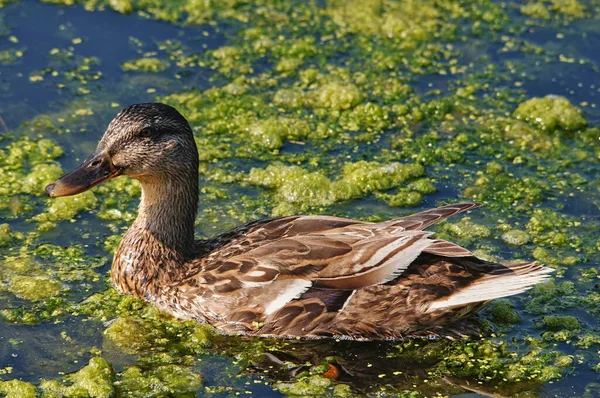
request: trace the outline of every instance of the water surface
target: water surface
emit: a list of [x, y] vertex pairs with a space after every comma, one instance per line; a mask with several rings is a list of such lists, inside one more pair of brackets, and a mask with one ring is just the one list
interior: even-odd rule
[[[26, 381], [31, 392], [72, 396], [96, 357], [104, 358], [114, 370], [82, 394], [96, 396], [116, 391], [123, 395], [252, 396], [415, 396], [495, 394], [501, 396], [597, 396], [600, 388], [599, 260], [600, 158], [599, 6], [597, 2], [539, 2], [534, 12], [523, 2], [354, 2], [298, 3], [290, 1], [186, 7], [187, 1], [166, 6], [134, 5], [137, 11], [125, 16], [103, 3], [61, 5], [22, 1], [0, 7], [0, 164], [2, 168], [0, 206], [3, 227], [0, 242], [0, 379]], [[44, 185], [88, 156], [114, 114], [127, 104], [160, 100], [174, 105], [191, 121], [200, 149], [201, 210], [198, 217], [198, 236], [210, 236], [259, 217], [297, 213], [330, 214], [376, 221], [451, 202], [477, 199], [485, 207], [440, 226], [436, 232], [498, 262], [533, 258], [557, 270], [554, 280], [523, 295], [494, 303], [479, 314], [484, 331], [481, 337], [458, 342], [307, 342], [215, 337], [196, 324], [175, 321], [136, 301], [116, 294], [107, 279], [113, 249], [135, 214], [140, 189], [130, 180], [116, 180], [80, 198], [51, 201], [42, 194]], [[423, 169], [418, 176], [394, 180], [379, 171], [396, 162]], [[534, 103], [549, 95], [556, 108], [538, 113]], [[341, 192], [342, 181], [359, 176], [355, 192]], [[335, 381], [320, 376], [333, 364], [340, 374]], [[288, 176], [281, 183], [266, 179], [269, 172]], [[2, 383], [0, 393], [9, 395], [12, 384]], [[379, 178], [378, 184], [359, 182]]]

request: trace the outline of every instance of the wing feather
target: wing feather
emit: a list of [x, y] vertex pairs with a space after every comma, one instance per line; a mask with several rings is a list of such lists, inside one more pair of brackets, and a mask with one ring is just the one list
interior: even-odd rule
[[465, 203], [452, 204], [417, 213], [398, 219], [392, 220], [378, 224], [386, 228], [392, 226], [402, 227], [406, 230], [423, 230], [434, 224], [439, 222], [452, 216], [465, 211], [481, 206], [481, 203], [470, 202]]
[[454, 243], [439, 239], [435, 239], [430, 246], [423, 250], [423, 251], [427, 253], [445, 257], [467, 257], [474, 256], [472, 252]]
[[[240, 302], [245, 304], [234, 323], [247, 324], [255, 313], [289, 320], [293, 311], [287, 307], [300, 301], [317, 301], [324, 306], [324, 311], [329, 313], [327, 302], [311, 296], [315, 288], [344, 292], [343, 297], [351, 297], [354, 291], [370, 286], [387, 283], [401, 276], [415, 260], [423, 253], [449, 257], [463, 257], [472, 256], [471, 252], [459, 246], [443, 240], [430, 238], [431, 233], [422, 230], [452, 215], [477, 207], [478, 203], [465, 203], [441, 207], [402, 218], [379, 223], [370, 223], [334, 217], [314, 216], [292, 216], [252, 223], [206, 242], [211, 246], [206, 256], [198, 260], [197, 268], [191, 270], [188, 277], [190, 286], [197, 287], [201, 284], [207, 296], [211, 294], [223, 300], [223, 314], [231, 303]], [[301, 310], [302, 315], [294, 316], [296, 322], [313, 320], [322, 315], [320, 308], [304, 305]], [[331, 303], [332, 308], [346, 305], [348, 300], [340, 299]]]
[[428, 313], [440, 309], [446, 309], [462, 307], [469, 304], [489, 301], [495, 299], [514, 295], [530, 289], [536, 284], [546, 281], [554, 270], [550, 268], [544, 267], [533, 262], [514, 265], [509, 265], [495, 273], [486, 275], [476, 280], [467, 286], [450, 295], [434, 301], [429, 306]]

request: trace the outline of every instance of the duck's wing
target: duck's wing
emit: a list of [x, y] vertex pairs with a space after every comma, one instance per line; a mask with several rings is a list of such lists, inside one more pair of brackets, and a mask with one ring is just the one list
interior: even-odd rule
[[[394, 297], [408, 294], [404, 288], [406, 279], [433, 278], [436, 286], [440, 279], [446, 282], [444, 292], [420, 301], [419, 307], [427, 308], [430, 302], [435, 302], [432, 309], [435, 313], [483, 299], [488, 286], [501, 291], [502, 277], [491, 277], [478, 284], [472, 281], [491, 271], [476, 266], [470, 271], [456, 266], [450, 279], [421, 264], [424, 258], [434, 257], [443, 264], [481, 263], [467, 250], [449, 242], [430, 238], [431, 234], [422, 229], [450, 216], [477, 206], [473, 203], [448, 206], [381, 223], [369, 223], [333, 217], [307, 216], [292, 216], [256, 223], [220, 241], [225, 242], [197, 262], [197, 273], [190, 276], [190, 281], [186, 288], [201, 313], [212, 312], [212, 321], [224, 330], [234, 332], [285, 335], [304, 335], [309, 325], [326, 324], [341, 313], [345, 313], [370, 301], [378, 302], [393, 289], [392, 302]], [[540, 281], [543, 277], [528, 278], [517, 290], [508, 289], [505, 295], [510, 295]], [[406, 272], [414, 264], [432, 273], [423, 276], [418, 272]], [[500, 268], [509, 273], [515, 272], [499, 264], [490, 264], [491, 269]], [[447, 298], [462, 289], [466, 291], [453, 299]], [[368, 322], [361, 322], [362, 329], [370, 327]], [[378, 329], [373, 326], [372, 334], [376, 335]], [[203, 306], [210, 301], [210, 308]]]
[[[398, 227], [380, 228], [378, 224], [362, 223], [353, 220], [313, 217], [299, 217], [293, 220], [276, 220], [277, 228], [267, 224], [256, 229], [214, 251], [202, 261], [202, 274], [206, 276], [212, 274], [216, 279], [220, 279], [218, 290], [222, 291], [271, 283], [278, 278], [301, 278], [319, 286], [342, 289], [352, 289], [387, 282], [403, 272], [419, 254], [437, 241], [428, 238], [432, 233], [421, 231], [406, 231]], [[222, 281], [231, 278], [231, 287]]]
[[406, 230], [422, 230], [426, 229], [432, 225], [444, 220], [459, 213], [481, 206], [481, 203], [471, 202], [470, 202], [447, 205], [413, 214], [401, 218], [379, 223], [383, 226], [396, 226], [404, 228]]
[[[422, 231], [405, 231], [397, 227], [379, 228], [374, 224], [329, 219], [318, 223], [343, 225], [335, 228], [292, 235], [284, 234], [275, 239], [263, 239], [257, 242], [252, 231], [231, 243], [236, 248], [226, 247], [201, 260], [201, 266], [197, 274], [189, 277], [185, 289], [198, 306], [210, 299], [214, 318], [223, 320], [222, 329], [249, 330], [255, 324], [260, 324], [297, 299], [303, 302], [291, 307], [303, 313], [297, 319], [312, 318], [323, 314], [333, 316], [332, 308], [341, 308], [355, 290], [370, 286], [384, 284], [400, 276], [423, 251], [435, 242], [429, 238], [430, 233]], [[304, 221], [311, 223], [318, 219], [303, 220], [299, 219], [288, 221], [295, 225], [284, 228], [290, 231], [305, 229]], [[261, 236], [269, 226], [262, 226], [263, 231], [255, 230]], [[325, 294], [316, 297], [319, 289]]]
[[449, 257], [461, 257], [472, 256], [471, 252], [453, 243], [437, 239], [429, 239], [431, 233], [422, 231], [422, 229], [453, 215], [478, 206], [477, 202], [445, 206], [401, 218], [380, 223], [369, 223], [343, 218], [324, 216], [290, 216], [249, 224], [215, 239], [216, 248], [201, 261], [201, 272], [210, 281], [215, 281], [214, 289], [223, 293], [242, 288], [269, 284], [278, 278], [297, 278], [309, 281], [311, 286], [339, 289], [354, 289], [388, 282], [397, 277], [423, 252]]

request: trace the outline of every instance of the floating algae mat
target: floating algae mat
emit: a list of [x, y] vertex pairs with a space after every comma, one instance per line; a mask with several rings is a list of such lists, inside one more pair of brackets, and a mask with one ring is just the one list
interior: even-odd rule
[[[600, 169], [600, 4], [597, 0], [477, 1], [223, 1], [48, 0], [47, 4], [31, 1], [0, 1], [0, 394], [10, 397], [289, 396], [451, 396], [465, 394], [524, 397], [545, 396], [600, 396]], [[535, 260], [556, 269], [551, 281], [519, 296], [495, 301], [479, 313], [482, 336], [458, 341], [351, 342], [343, 341], [283, 341], [219, 336], [209, 328], [193, 322], [180, 322], [133, 298], [117, 294], [109, 284], [110, 258], [124, 231], [135, 216], [140, 188], [134, 181], [119, 178], [79, 196], [48, 200], [42, 188], [91, 152], [113, 115], [127, 104], [160, 100], [178, 108], [191, 122], [200, 151], [200, 211], [196, 220], [199, 237], [211, 236], [257, 218], [297, 213], [326, 214], [378, 221], [450, 202], [476, 200], [485, 207], [440, 225], [435, 232], [495, 261]]]

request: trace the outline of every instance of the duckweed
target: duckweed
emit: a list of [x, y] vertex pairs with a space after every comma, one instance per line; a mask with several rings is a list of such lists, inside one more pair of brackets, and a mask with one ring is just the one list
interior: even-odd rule
[[123, 63], [122, 68], [125, 71], [131, 71], [151, 73], [162, 72], [169, 68], [170, 65], [168, 61], [158, 58], [148, 57], [150, 58], [140, 58], [130, 61]]
[[514, 246], [521, 246], [527, 244], [531, 239], [529, 235], [525, 231], [519, 230], [511, 230], [502, 234], [502, 239], [508, 244]]
[[305, 377], [293, 383], [280, 383], [276, 385], [277, 389], [287, 396], [292, 397], [300, 397], [336, 395], [337, 394], [331, 394], [333, 391], [334, 384], [332, 380], [319, 375], [314, 375]]
[[575, 131], [583, 128], [588, 124], [583, 115], [581, 109], [571, 104], [566, 97], [552, 95], [541, 98], [533, 98], [522, 103], [516, 108], [513, 114], [516, 118], [524, 120], [548, 133], [552, 133], [558, 129], [569, 131]]
[[33, 220], [40, 223], [41, 226], [53, 225], [48, 223], [51, 222], [69, 220], [73, 219], [80, 212], [94, 209], [98, 203], [98, 200], [92, 191], [87, 191], [76, 196], [60, 197], [52, 200], [46, 211], [35, 216]]
[[37, 394], [36, 389], [34, 385], [30, 383], [17, 380], [10, 380], [8, 381], [0, 381], [0, 393], [4, 395], [7, 398], [36, 398]]
[[514, 306], [512, 302], [508, 300], [504, 299], [505, 300], [497, 300], [491, 305], [490, 312], [493, 321], [500, 324], [513, 324], [518, 323], [522, 320], [518, 313], [514, 310]]
[[134, 354], [151, 348], [154, 340], [149, 325], [140, 319], [130, 318], [118, 318], [111, 323], [109, 327], [104, 330], [104, 334], [109, 343], [113, 344], [119, 349], [127, 353]]
[[89, 364], [78, 371], [65, 377], [65, 384], [60, 383], [58, 380], [42, 381], [40, 387], [44, 397], [90, 397], [107, 398], [115, 396], [115, 389], [113, 385], [115, 375], [111, 365], [104, 359], [100, 357], [95, 357], [90, 359]]
[[360, 90], [356, 85], [350, 84], [346, 84], [335, 82], [331, 82], [322, 86], [314, 92], [312, 103], [314, 107], [327, 108], [335, 110], [344, 110], [352, 108], [359, 104], [362, 98], [362, 94]]
[[0, 224], [0, 247], [6, 246], [13, 242], [15, 238], [15, 234], [13, 233], [11, 228], [9, 224], [3, 223], [5, 224]]
[[14, 276], [10, 282], [9, 289], [15, 295], [24, 299], [32, 301], [37, 301], [44, 300], [57, 295], [60, 293], [61, 289], [60, 283], [57, 281], [47, 277], [37, 276]]
[[[88, 43], [71, 20], [60, 31], [71, 47], [50, 49], [47, 64], [25, 73], [25, 83], [40, 90], [59, 90], [60, 97], [77, 99], [52, 105], [52, 113], [37, 115], [0, 138], [0, 212], [10, 225], [0, 224], [1, 292], [9, 298], [1, 320], [18, 324], [69, 325], [75, 331], [106, 323], [101, 348], [122, 372], [116, 374], [98, 357], [80, 371], [35, 386], [15, 380], [0, 383], [0, 395], [99, 396], [193, 395], [202, 390], [202, 371], [214, 375], [210, 388], [230, 395], [267, 390], [266, 379], [287, 395], [352, 396], [365, 393], [406, 396], [464, 393], [464, 389], [441, 380], [460, 378], [501, 395], [535, 394], [541, 388], [554, 392], [548, 381], [564, 376], [570, 386], [581, 372], [597, 368], [597, 362], [573, 350], [597, 349], [594, 320], [581, 312], [597, 314], [600, 297], [595, 290], [599, 232], [594, 214], [598, 191], [598, 129], [594, 97], [581, 99], [588, 90], [583, 68], [596, 68], [594, 59], [584, 59], [570, 37], [588, 33], [594, 19], [568, 25], [572, 19], [597, 16], [597, 10], [584, 2], [560, 0], [514, 3], [435, 1], [331, 1], [327, 3], [253, 2], [200, 2], [192, 0], [154, 4], [124, 0], [68, 0], [55, 3], [82, 4], [87, 10], [105, 8], [188, 25], [205, 24], [175, 39], [164, 41], [130, 39], [132, 52], [116, 62], [129, 72], [122, 78], [100, 74], [98, 59], [78, 53]], [[380, 357], [387, 369], [372, 378], [354, 375], [350, 385], [322, 377], [320, 364], [285, 381], [269, 367], [264, 377], [242, 374], [249, 369], [262, 374], [259, 359], [279, 352], [297, 354], [288, 342], [250, 341], [217, 337], [209, 326], [174, 320], [133, 298], [119, 295], [102, 276], [124, 228], [135, 217], [140, 185], [126, 178], [111, 180], [76, 202], [44, 199], [43, 186], [62, 173], [63, 151], [86, 156], [115, 110], [134, 99], [156, 91], [166, 94], [157, 98], [176, 106], [190, 121], [201, 153], [201, 211], [196, 222], [203, 237], [266, 215], [314, 212], [374, 220], [399, 216], [390, 206], [426, 206], [460, 200], [477, 200], [484, 206], [471, 216], [440, 225], [436, 235], [480, 248], [476, 252], [493, 260], [534, 259], [558, 269], [552, 281], [513, 298], [495, 301], [484, 312], [483, 327], [490, 321], [499, 326], [499, 334], [451, 342], [404, 342], [391, 345]], [[529, 87], [548, 83], [545, 75], [555, 76], [558, 63], [583, 82], [564, 97], [527, 98]], [[18, 50], [33, 55], [36, 47], [14, 37], [0, 20], [0, 33], [11, 45], [0, 53], [2, 68], [24, 68]], [[49, 298], [16, 300], [10, 288], [21, 280], [50, 283], [39, 290]], [[401, 357], [426, 361], [414, 377], [390, 360]], [[597, 385], [574, 387], [573, 395], [594, 396]], [[199, 36], [207, 37], [208, 51], [198, 45]], [[549, 30], [553, 39], [546, 43], [538, 40]], [[66, 359], [55, 366], [76, 370]], [[216, 362], [207, 353], [213, 348], [220, 356]], [[285, 361], [305, 366], [307, 359]], [[84, 346], [99, 343], [86, 336]], [[530, 329], [531, 317], [540, 331]], [[99, 355], [97, 347], [84, 352]], [[353, 355], [352, 366], [362, 357]], [[62, 221], [83, 220], [73, 225]]]
[[490, 229], [482, 225], [472, 222], [469, 217], [464, 217], [462, 220], [456, 223], [445, 223], [439, 229], [450, 234], [455, 237], [465, 239], [467, 240], [477, 238], [485, 238], [489, 237], [491, 233]]
[[549, 315], [544, 317], [536, 324], [540, 327], [550, 330], [580, 330], [580, 324], [577, 318], [572, 316], [559, 316]]
[[138, 367], [133, 366], [127, 369], [120, 375], [120, 379], [116, 384], [117, 389], [121, 395], [136, 397], [158, 397], [192, 393], [196, 391], [202, 387], [203, 379], [202, 375], [193, 371], [189, 368], [172, 365], [160, 366], [149, 371], [143, 371]]
[[[370, 193], [383, 191], [403, 185], [406, 181], [423, 175], [425, 169], [419, 164], [405, 165], [398, 163], [394, 163], [387, 165], [374, 162], [361, 161], [354, 163], [347, 163], [343, 165], [341, 179], [332, 182], [328, 177], [318, 172], [310, 172], [298, 166], [288, 166], [281, 164], [273, 164], [264, 169], [253, 168], [249, 174], [249, 181], [254, 184], [277, 189], [277, 193], [283, 203], [272, 212], [276, 214], [283, 214], [294, 209], [288, 205], [296, 206], [300, 210], [305, 210], [311, 207], [332, 205], [334, 202], [347, 200], [360, 197]], [[378, 195], [384, 200], [401, 202], [405, 205], [414, 205], [422, 201], [422, 194], [416, 191], [409, 191], [409, 194], [402, 192], [397, 195]], [[410, 199], [412, 194], [417, 199]]]

